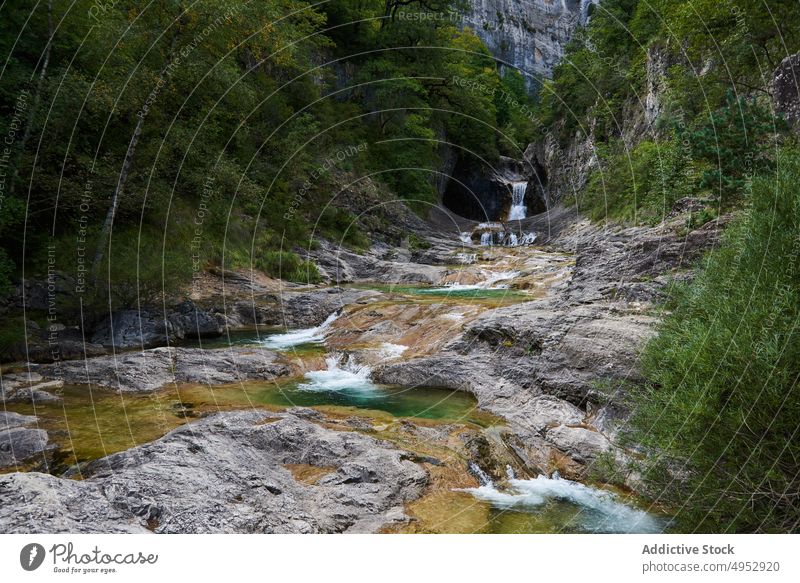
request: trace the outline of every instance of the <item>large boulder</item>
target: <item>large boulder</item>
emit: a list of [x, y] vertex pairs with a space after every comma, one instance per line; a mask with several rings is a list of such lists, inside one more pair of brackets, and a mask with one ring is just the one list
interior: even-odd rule
[[151, 348], [177, 342], [186, 338], [207, 338], [221, 335], [222, 327], [213, 314], [200, 309], [189, 300], [177, 306], [174, 310], [165, 314], [154, 310], [145, 309], [139, 310], [120, 310], [112, 313], [99, 324], [95, 328], [91, 338], [93, 343], [98, 344], [110, 349], [122, 350], [134, 348]]
[[48, 436], [46, 430], [28, 427], [36, 422], [36, 417], [5, 411], [0, 411], [0, 469], [18, 466], [44, 452], [48, 445]]
[[172, 324], [174, 331], [182, 331], [182, 337], [189, 338], [207, 338], [220, 336], [222, 333], [222, 328], [213, 314], [200, 309], [192, 302], [187, 300], [177, 306], [174, 312], [168, 315], [167, 319]]
[[147, 310], [121, 310], [111, 314], [96, 327], [92, 336], [92, 342], [110, 349], [122, 350], [133, 348], [148, 348], [167, 344], [169, 340], [174, 340], [178, 338], [172, 323], [161, 315]]

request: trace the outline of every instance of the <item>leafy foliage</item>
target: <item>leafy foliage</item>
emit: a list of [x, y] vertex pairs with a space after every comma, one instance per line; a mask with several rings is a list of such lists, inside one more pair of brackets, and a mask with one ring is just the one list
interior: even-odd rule
[[[275, 274], [275, 261], [250, 256], [254, 240], [262, 252], [289, 252], [305, 247], [317, 222], [317, 234], [360, 248], [369, 244], [350, 214], [334, 208], [319, 215], [335, 185], [329, 159], [340, 169], [370, 175], [384, 185], [388, 197], [400, 196], [423, 214], [435, 200], [435, 172], [440, 166], [438, 140], [453, 141], [492, 159], [499, 153], [497, 110], [492, 92], [466, 91], [454, 81], [465, 77], [498, 88], [502, 80], [486, 48], [472, 32], [458, 29], [450, 16], [454, 3], [449, 0], [386, 2], [379, 0], [337, 0], [315, 5], [299, 0], [272, 0], [261, 2], [160, 0], [148, 5], [122, 0], [101, 10], [93, 0], [51, 0], [31, 7], [13, 3], [2, 8], [0, 50], [11, 59], [0, 84], [0, 134], [18, 127], [8, 164], [15, 171], [5, 179], [0, 222], [0, 292], [4, 292], [25, 263], [27, 277], [42, 276], [47, 245], [57, 245], [57, 270], [89, 281], [85, 302], [120, 305], [174, 295], [186, 287], [194, 271], [218, 262], [237, 267], [256, 260]], [[309, 266], [296, 264], [291, 254], [285, 256], [292, 278], [318, 279]], [[367, 145], [354, 156], [338, 154], [360, 143]], [[502, 123], [510, 123], [514, 112], [505, 111]]]
[[796, 421], [800, 412], [800, 399], [796, 398], [800, 379], [800, 195], [796, 187], [800, 176], [800, 156], [793, 151], [780, 157], [776, 176], [758, 178], [754, 183], [749, 212], [727, 231], [724, 245], [710, 256], [701, 275], [675, 299], [674, 310], [646, 350], [643, 365], [650, 382], [634, 396], [633, 439], [650, 449], [645, 468], [653, 491], [677, 509], [680, 526], [688, 530], [719, 532], [790, 532], [800, 528], [800, 507], [797, 500], [800, 451]]

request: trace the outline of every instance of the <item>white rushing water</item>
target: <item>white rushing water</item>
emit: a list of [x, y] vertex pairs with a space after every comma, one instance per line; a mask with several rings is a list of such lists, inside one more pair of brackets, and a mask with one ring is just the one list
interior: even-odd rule
[[439, 293], [445, 291], [491, 290], [509, 289], [507, 284], [500, 284], [500, 282], [510, 280], [520, 275], [520, 271], [492, 272], [483, 270], [484, 280], [475, 284], [470, 284], [448, 283], [443, 287], [433, 288], [426, 290], [420, 290], [420, 293], [431, 292]]
[[512, 184], [512, 205], [509, 212], [508, 221], [524, 219], [526, 217], [527, 209], [524, 200], [527, 187], [527, 182], [516, 182]]
[[341, 355], [333, 355], [326, 358], [326, 370], [310, 371], [304, 375], [310, 382], [298, 384], [298, 388], [307, 391], [322, 392], [347, 390], [353, 392], [371, 392], [377, 388], [370, 380], [371, 369], [367, 366], [357, 364], [351, 355], [345, 358]]
[[480, 243], [481, 246], [505, 245], [513, 247], [533, 244], [537, 240], [537, 235], [533, 232], [526, 233], [519, 235], [512, 233], [507, 234], [502, 231], [494, 233], [488, 231], [481, 234]]
[[[588, 532], [631, 533], [650, 533], [661, 532], [664, 526], [662, 521], [646, 512], [622, 503], [614, 493], [590, 487], [570, 480], [562, 479], [555, 473], [553, 479], [541, 475], [535, 479], [525, 480], [510, 478], [506, 489], [500, 490], [489, 479], [488, 483], [478, 474], [481, 487], [457, 490], [471, 493], [475, 498], [488, 502], [499, 509], [531, 512], [551, 501], [559, 501], [569, 503], [581, 508], [571, 525]], [[476, 474], [471, 466], [470, 470]]]
[[319, 326], [306, 329], [303, 329], [281, 334], [270, 335], [264, 339], [263, 344], [266, 348], [283, 349], [307, 343], [320, 343], [324, 341], [325, 334], [330, 326], [338, 317], [338, 313], [334, 312]]
[[408, 346], [394, 343], [384, 342], [378, 350], [379, 355], [384, 359], [388, 360], [398, 358], [408, 349]]
[[472, 245], [472, 237], [470, 232], [461, 232], [459, 237], [462, 243], [466, 244], [467, 245]]

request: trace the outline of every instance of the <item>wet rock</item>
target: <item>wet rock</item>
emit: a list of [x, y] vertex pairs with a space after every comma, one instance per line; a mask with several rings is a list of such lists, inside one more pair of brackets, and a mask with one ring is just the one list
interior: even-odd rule
[[12, 467], [21, 464], [42, 453], [48, 448], [48, 436], [45, 430], [31, 427], [37, 420], [36, 416], [21, 415], [16, 413], [0, 411], [0, 468]]
[[175, 312], [169, 315], [168, 318], [175, 330], [183, 330], [182, 337], [187, 338], [203, 338], [216, 337], [221, 335], [222, 329], [214, 315], [200, 309], [191, 301], [185, 301], [178, 306]]
[[56, 365], [39, 365], [38, 372], [47, 377], [56, 377], [70, 384], [94, 384], [121, 392], [152, 392], [174, 382], [197, 383], [212, 385], [225, 384], [249, 380], [269, 380], [288, 374], [292, 370], [279, 354], [270, 350], [258, 348], [234, 347], [211, 350], [188, 348], [167, 348], [163, 347], [136, 352], [123, 353], [115, 357], [105, 356], [76, 361], [61, 362]]
[[214, 315], [199, 308], [189, 300], [177, 306], [176, 310], [165, 313], [147, 309], [139, 310], [121, 310], [113, 313], [96, 326], [91, 337], [92, 342], [108, 349], [152, 348], [177, 342], [185, 338], [203, 338], [220, 336], [222, 328]]
[[600, 454], [611, 451], [613, 447], [607, 438], [598, 431], [582, 427], [571, 427], [564, 425], [560, 425], [547, 431], [545, 435], [546, 440], [578, 462], [587, 463], [595, 460]]
[[15, 412], [5, 411], [0, 411], [0, 429], [8, 429], [32, 424], [38, 419], [34, 416], [28, 415], [23, 415]]
[[575, 266], [563, 285], [553, 286], [549, 297], [485, 311], [464, 325], [462, 333], [435, 355], [384, 364], [373, 369], [375, 381], [409, 386], [440, 387], [469, 391], [475, 395], [481, 408], [505, 418], [517, 440], [514, 447], [519, 459], [540, 470], [559, 468], [575, 478], [601, 455], [610, 454], [617, 459], [624, 459], [624, 451], [615, 442], [627, 411], [617, 403], [624, 400], [626, 386], [642, 381], [637, 369], [640, 351], [654, 332], [657, 318], [650, 314], [653, 300], [662, 297], [664, 288], [717, 242], [723, 222], [710, 224], [684, 235], [679, 235], [684, 221], [679, 216], [671, 224], [649, 227], [598, 229], [584, 223], [562, 230], [552, 243], [576, 254]]
[[[375, 246], [366, 254], [361, 255], [324, 243], [319, 248], [309, 253], [309, 257], [325, 268], [328, 278], [339, 283], [357, 280], [363, 280], [384, 283], [407, 284], [434, 284], [441, 280], [448, 269], [438, 265], [409, 261], [408, 253], [404, 258], [395, 248]], [[444, 250], [428, 249], [426, 253], [428, 263], [444, 264], [448, 261], [443, 253], [452, 253], [453, 247]]]
[[221, 325], [233, 328], [257, 325], [274, 326], [284, 326], [288, 328], [304, 328], [316, 326], [322, 323], [332, 314], [341, 310], [348, 305], [367, 301], [380, 295], [378, 292], [367, 290], [353, 290], [336, 287], [305, 291], [288, 291], [260, 296], [255, 300], [241, 300], [229, 306], [212, 309], [217, 320]]
[[52, 392], [61, 388], [64, 383], [60, 379], [42, 382], [43, 378], [40, 374], [33, 372], [25, 372], [27, 373], [7, 374], [3, 376], [0, 391], [0, 402], [15, 402], [34, 403], [59, 401], [60, 397]]
[[173, 325], [160, 314], [156, 314], [145, 310], [121, 310], [112, 314], [97, 326], [92, 336], [92, 342], [108, 348], [120, 349], [137, 348], [146, 348], [164, 345], [171, 339], [177, 338]]
[[[91, 463], [84, 471], [85, 480], [77, 482], [40, 474], [13, 474], [0, 476], [0, 530], [8, 532], [142, 532], [149, 528], [159, 533], [266, 532], [282, 533], [375, 531], [387, 522], [403, 519], [402, 504], [419, 496], [427, 481], [427, 473], [392, 446], [357, 433], [332, 431], [292, 415], [252, 411], [218, 414], [182, 427], [156, 441]], [[336, 469], [311, 485], [296, 481], [284, 464], [303, 464]]]

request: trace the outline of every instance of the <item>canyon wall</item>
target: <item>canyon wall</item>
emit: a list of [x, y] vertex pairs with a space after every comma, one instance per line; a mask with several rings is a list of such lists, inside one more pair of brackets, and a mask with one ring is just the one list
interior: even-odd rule
[[564, 48], [576, 27], [586, 21], [590, 6], [600, 0], [470, 0], [464, 15], [465, 25], [473, 29], [484, 42], [492, 53], [503, 65], [516, 67], [525, 76], [528, 87], [533, 87], [540, 78], [550, 76], [553, 68], [562, 57]]

